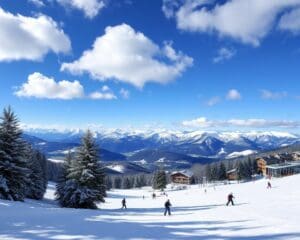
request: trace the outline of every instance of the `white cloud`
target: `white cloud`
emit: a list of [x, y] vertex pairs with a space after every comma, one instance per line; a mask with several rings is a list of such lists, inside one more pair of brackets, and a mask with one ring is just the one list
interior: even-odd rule
[[105, 84], [102, 88], [102, 91], [105, 92], [110, 91], [110, 88], [106, 85]]
[[103, 0], [55, 0], [60, 4], [61, 4], [66, 7], [69, 7], [83, 11], [85, 16], [90, 19], [93, 18], [98, 15], [98, 14], [105, 6], [105, 4]]
[[290, 31], [295, 34], [299, 34], [300, 32], [300, 8], [293, 10], [283, 15], [280, 20], [278, 27], [282, 30], [286, 30]]
[[229, 100], [239, 100], [241, 99], [241, 95], [238, 90], [234, 89], [230, 89], [232, 90], [229, 90], [226, 96], [226, 99]]
[[167, 18], [169, 18], [174, 17], [175, 9], [179, 7], [179, 2], [175, 0], [163, 0], [162, 10]]
[[90, 98], [93, 99], [109, 100], [117, 99], [117, 98], [113, 93], [109, 92], [103, 92], [97, 91], [99, 92], [94, 92], [90, 94]]
[[117, 98], [110, 88], [106, 85], [104, 85], [101, 90], [102, 91], [97, 91], [90, 94], [90, 98], [93, 99], [110, 100], [117, 99]]
[[44, 2], [41, 0], [29, 0], [27, 1], [33, 4], [38, 7], [42, 7], [45, 6]]
[[109, 87], [105, 85], [98, 91], [93, 92], [90, 94], [85, 95], [84, 88], [79, 81], [69, 81], [65, 80], [59, 81], [55, 81], [55, 79], [47, 77], [40, 73], [36, 72], [29, 75], [27, 81], [17, 88], [14, 94], [19, 97], [35, 98], [42, 99], [61, 99], [66, 100], [77, 99], [81, 99], [85, 98], [99, 100], [110, 100], [117, 99], [117, 97]]
[[237, 52], [233, 49], [231, 49], [223, 47], [218, 50], [217, 56], [214, 57], [213, 60], [214, 63], [219, 63], [224, 61], [227, 60], [231, 59], [236, 53]]
[[222, 3], [212, 0], [174, 0], [177, 4], [174, 3], [170, 4], [170, 0], [164, 0], [163, 6], [163, 10], [167, 18], [173, 17], [175, 18], [179, 29], [187, 31], [209, 33], [215, 32], [222, 36], [227, 36], [247, 44], [258, 46], [260, 42], [271, 30], [275, 25], [277, 17], [285, 11], [300, 5], [300, 0], [233, 0]]
[[92, 49], [86, 50], [79, 59], [71, 63], [63, 63], [61, 67], [62, 71], [68, 71], [74, 74], [88, 73], [94, 78], [103, 81], [110, 79], [128, 83], [140, 88], [142, 88], [146, 82], [153, 82], [165, 84], [180, 76], [187, 68], [193, 64], [193, 59], [185, 55], [181, 52], [176, 52], [170, 43], [165, 43], [164, 47], [161, 48], [140, 32], [135, 31], [132, 27], [126, 24], [123, 24], [112, 27], [106, 27], [104, 35], [97, 38], [94, 43]]
[[217, 96], [213, 97], [206, 102], [207, 105], [209, 106], [213, 106], [220, 102], [221, 100], [221, 98]]
[[214, 123], [213, 122], [208, 120], [204, 117], [201, 117], [196, 119], [184, 121], [182, 123], [183, 126], [187, 127], [191, 127], [195, 128], [193, 127], [206, 128], [213, 127]]
[[184, 127], [197, 128], [215, 128], [219, 127], [223, 128], [232, 127], [242, 128], [240, 127], [251, 128], [272, 128], [276, 127], [281, 128], [291, 128], [300, 127], [300, 122], [298, 121], [277, 120], [255, 119], [241, 119], [219, 120], [209, 120], [205, 117], [201, 117], [196, 119], [185, 121], [183, 121], [182, 124]]
[[128, 99], [130, 96], [130, 92], [127, 90], [123, 88], [120, 90], [120, 92], [121, 96], [125, 99]]
[[19, 14], [15, 15], [4, 11], [0, 6], [0, 61], [8, 61], [25, 59], [28, 60], [40, 60], [50, 51], [57, 53], [61, 52], [66, 53], [70, 51], [71, 45], [69, 38], [59, 27], [56, 22], [49, 17], [42, 15], [35, 17], [27, 17]]
[[77, 81], [72, 82], [64, 80], [57, 82], [52, 78], [48, 78], [40, 73], [36, 72], [29, 75], [27, 82], [22, 85], [14, 94], [19, 97], [30, 97], [50, 99], [62, 99], [66, 100], [76, 98], [82, 98], [84, 95], [84, 90], [82, 85]]
[[287, 92], [284, 91], [280, 92], [274, 92], [267, 90], [260, 90], [261, 94], [261, 98], [269, 100], [283, 99], [281, 98], [287, 97]]

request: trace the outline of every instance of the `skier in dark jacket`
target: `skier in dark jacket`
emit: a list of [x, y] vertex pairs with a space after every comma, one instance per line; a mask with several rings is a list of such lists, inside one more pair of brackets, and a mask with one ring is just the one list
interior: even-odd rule
[[169, 199], [165, 202], [165, 210], [164, 215], [165, 217], [168, 212], [168, 215], [171, 215], [171, 212], [170, 207], [172, 206]]
[[232, 205], [234, 205], [233, 199], [234, 197], [232, 193], [231, 192], [228, 196], [228, 201], [226, 205], [228, 206], [231, 202]]
[[267, 188], [269, 188], [267, 189], [272, 188], [271, 183], [269, 180], [267, 183]]
[[125, 209], [123, 208], [127, 209], [126, 203], [126, 199], [124, 197], [122, 200], [122, 209]]

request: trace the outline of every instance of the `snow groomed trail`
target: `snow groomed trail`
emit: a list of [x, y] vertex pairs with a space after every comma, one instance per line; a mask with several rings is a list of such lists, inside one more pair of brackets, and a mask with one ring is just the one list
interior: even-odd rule
[[[13, 202], [0, 200], [0, 240], [51, 239], [93, 240], [100, 239], [227, 239], [245, 240], [268, 239], [300, 239], [300, 175], [271, 180], [273, 189], [266, 189], [266, 180], [259, 180], [254, 182], [208, 187], [206, 194], [203, 187], [194, 185], [185, 190], [174, 190], [170, 189], [166, 192], [168, 196], [157, 194], [156, 200], [151, 197], [152, 192], [150, 188], [127, 190], [114, 190], [109, 192], [105, 203], [99, 205], [99, 210], [64, 209], [59, 207], [54, 200], [54, 184], [50, 184], [44, 200], [40, 201], [27, 200], [23, 202]], [[172, 204], [172, 216], [163, 216], [163, 205], [168, 197]], [[226, 206], [227, 196], [231, 191], [235, 197], [235, 206]], [[126, 196], [128, 210], [121, 210], [121, 199]]]

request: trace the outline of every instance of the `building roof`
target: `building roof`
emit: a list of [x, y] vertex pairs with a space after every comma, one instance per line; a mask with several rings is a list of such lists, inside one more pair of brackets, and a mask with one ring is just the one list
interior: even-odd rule
[[171, 176], [177, 174], [182, 174], [188, 177], [192, 177], [193, 175], [193, 173], [189, 170], [182, 170], [180, 171], [175, 171], [171, 173]]
[[300, 161], [294, 161], [290, 162], [286, 162], [277, 164], [267, 165], [266, 167], [270, 169], [281, 169], [295, 167], [300, 167]]

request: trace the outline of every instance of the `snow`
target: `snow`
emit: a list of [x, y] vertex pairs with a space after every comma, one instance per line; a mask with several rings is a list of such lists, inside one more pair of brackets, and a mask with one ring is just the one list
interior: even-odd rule
[[[102, 139], [106, 138], [119, 139], [131, 136], [138, 136], [146, 139], [155, 136], [157, 136], [159, 140], [163, 142], [178, 141], [178, 142], [185, 141], [199, 140], [206, 136], [210, 136], [215, 137], [221, 140], [226, 142], [239, 139], [243, 137], [252, 139], [268, 137], [295, 139], [293, 140], [299, 139], [299, 136], [288, 132], [274, 131], [225, 131], [221, 132], [215, 131], [199, 130], [187, 131], [181, 130], [159, 129], [135, 129], [131, 128], [119, 129], [114, 129], [106, 128], [99, 126], [91, 126], [91, 130], [92, 128], [95, 135], [93, 136]], [[48, 129], [29, 127], [24, 124], [23, 128], [26, 132], [34, 134], [35, 133], [66, 134], [66, 136], [70, 136], [78, 134], [83, 134], [84, 130], [76, 128], [72, 129], [68, 129], [64, 128], [60, 129]]]
[[[275, 239], [300, 239], [300, 231], [299, 227], [300, 217], [300, 190], [299, 186], [300, 175], [271, 180], [272, 189], [266, 189], [267, 180], [262, 179], [254, 182], [207, 187], [207, 193], [204, 192], [204, 188], [197, 185], [191, 186], [184, 190], [176, 190], [168, 189], [166, 192], [172, 204], [172, 216], [163, 216], [163, 205], [167, 197], [157, 192], [157, 199], [151, 199], [152, 190], [150, 188], [127, 190], [118, 190], [110, 191], [105, 204], [99, 204], [100, 210], [88, 210], [59, 208], [53, 200], [54, 184], [50, 184], [45, 197], [43, 201], [26, 200], [25, 202], [13, 202], [0, 200], [0, 240], [55, 239], [59, 240], [66, 239], [86, 240], [111, 239], [224, 239], [244, 240]], [[225, 206], [227, 196], [231, 191], [235, 197], [235, 206]], [[127, 200], [127, 210], [121, 210], [121, 200], [125, 196]]]
[[38, 145], [42, 146], [48, 144], [45, 142], [41, 142], [36, 145]]
[[65, 161], [62, 159], [49, 158], [46, 160], [56, 163], [62, 163]]
[[115, 164], [114, 165], [110, 165], [106, 167], [110, 169], [111, 169], [120, 173], [124, 173], [125, 171], [125, 167], [123, 165]]
[[148, 163], [145, 159], [141, 159], [143, 160], [135, 161], [133, 162], [136, 163], [144, 165]]
[[159, 159], [155, 162], [160, 163], [164, 163], [166, 159], [165, 157]]
[[218, 154], [219, 155], [221, 155], [226, 154], [226, 150], [225, 152], [224, 148], [221, 148], [221, 149]]
[[227, 159], [234, 158], [242, 156], [246, 156], [257, 153], [257, 151], [251, 150], [246, 150], [238, 152], [233, 152], [231, 153], [226, 157]]
[[49, 153], [52, 154], [54, 155], [55, 154], [62, 154], [67, 155], [70, 151], [70, 153], [74, 153], [79, 149], [77, 147], [73, 147], [75, 148], [71, 148], [66, 150], [57, 150]]

